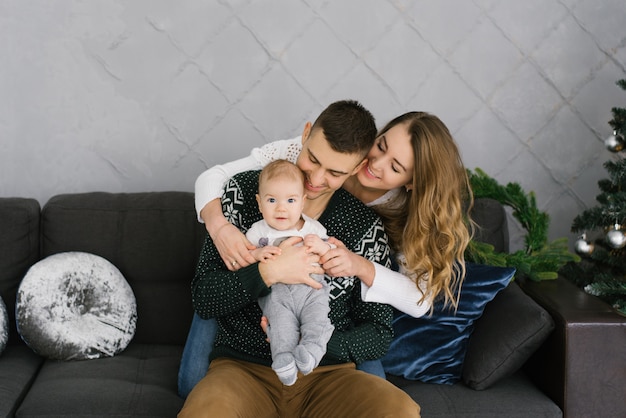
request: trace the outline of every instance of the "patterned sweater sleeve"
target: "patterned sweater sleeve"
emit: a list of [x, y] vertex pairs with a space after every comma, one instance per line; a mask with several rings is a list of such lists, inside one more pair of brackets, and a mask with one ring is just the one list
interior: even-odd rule
[[[331, 282], [331, 319], [335, 326], [335, 331], [327, 345], [326, 359], [330, 362], [345, 362], [352, 361], [357, 363], [380, 358], [387, 352], [393, 336], [392, 322], [393, 314], [391, 306], [384, 304], [365, 302], [361, 299], [360, 279], [353, 278], [334, 278]], [[344, 242], [349, 249], [373, 262], [390, 267], [388, 240], [381, 221], [377, 216], [371, 214], [364, 217], [357, 216], [354, 223], [336, 216], [331, 219], [321, 220], [325, 225], [330, 236], [335, 236]], [[336, 233], [344, 233], [343, 239]], [[337, 295], [343, 292], [345, 299]], [[346, 311], [345, 315], [341, 318], [342, 311]], [[361, 213], [357, 210], [351, 213]]]
[[[248, 305], [255, 304], [259, 296], [266, 295], [269, 291], [259, 274], [257, 262], [251, 265], [234, 272], [227, 269], [210, 237], [208, 235], [201, 252], [195, 275], [192, 281], [192, 300], [195, 311], [203, 318], [218, 317], [229, 315], [239, 311]], [[256, 221], [260, 219], [255, 202], [245, 201], [249, 194], [242, 191], [240, 181], [247, 182], [252, 176], [233, 177], [227, 184], [223, 200], [223, 206], [227, 219], [241, 230], [245, 231]]]

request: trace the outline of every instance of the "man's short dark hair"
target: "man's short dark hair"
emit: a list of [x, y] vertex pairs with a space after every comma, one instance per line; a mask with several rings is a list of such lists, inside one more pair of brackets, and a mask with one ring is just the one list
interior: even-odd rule
[[376, 137], [377, 131], [373, 115], [358, 102], [354, 100], [342, 100], [330, 104], [318, 117], [312, 127], [312, 131], [321, 128], [332, 150], [342, 153], [357, 154], [366, 155], [373, 145]]

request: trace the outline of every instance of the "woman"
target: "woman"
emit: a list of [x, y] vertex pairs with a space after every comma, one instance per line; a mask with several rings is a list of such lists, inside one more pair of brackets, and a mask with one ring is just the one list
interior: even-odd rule
[[[345, 249], [340, 242], [335, 240], [336, 248], [328, 252], [320, 261], [326, 273], [332, 276], [357, 276], [362, 282], [362, 297], [364, 301], [386, 303], [417, 318], [430, 311], [436, 298], [443, 298], [445, 305], [457, 306], [459, 292], [465, 273], [463, 253], [470, 239], [471, 222], [468, 213], [473, 200], [468, 177], [457, 147], [448, 129], [436, 116], [423, 112], [409, 112], [390, 121], [381, 131], [367, 157], [367, 162], [359, 172], [344, 183], [344, 188], [377, 212], [383, 221], [399, 268], [398, 272], [373, 263]], [[261, 168], [270, 161], [280, 158], [295, 161], [301, 149], [300, 137], [292, 140], [274, 142], [253, 150], [249, 157], [209, 169], [196, 180], [196, 207], [200, 220], [205, 222], [209, 233], [228, 268], [234, 270], [255, 262], [248, 252], [254, 248], [240, 231], [228, 222], [223, 214], [219, 198], [224, 184], [232, 175], [242, 171]], [[179, 391], [184, 398], [196, 382], [204, 376], [215, 332], [213, 325], [194, 316], [179, 374]], [[369, 363], [358, 368], [384, 376], [379, 362]]]

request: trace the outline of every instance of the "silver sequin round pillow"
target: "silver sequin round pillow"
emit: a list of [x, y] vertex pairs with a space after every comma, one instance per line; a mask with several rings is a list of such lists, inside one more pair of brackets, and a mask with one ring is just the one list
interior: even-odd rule
[[0, 296], [0, 354], [3, 352], [7, 344], [9, 336], [9, 323], [8, 314], [5, 303]]
[[53, 255], [41, 260], [30, 268], [22, 281], [18, 290], [16, 305], [16, 318], [18, 331], [21, 337], [32, 350], [44, 357], [57, 360], [82, 360], [113, 356], [125, 349], [133, 337], [136, 329], [137, 311], [135, 296], [131, 288], [119, 270], [107, 260], [99, 256], [82, 252], [67, 252]]

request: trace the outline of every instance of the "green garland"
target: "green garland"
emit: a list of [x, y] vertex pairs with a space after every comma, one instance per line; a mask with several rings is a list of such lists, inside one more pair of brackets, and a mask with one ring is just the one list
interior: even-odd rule
[[537, 281], [554, 279], [558, 277], [558, 272], [562, 266], [571, 261], [578, 262], [581, 258], [568, 250], [567, 238], [560, 238], [548, 244], [547, 235], [549, 223], [549, 215], [537, 209], [535, 196], [533, 192], [526, 194], [518, 183], [508, 183], [505, 187], [499, 184], [480, 169], [476, 167], [475, 172], [467, 169], [474, 198], [490, 198], [498, 201], [503, 205], [511, 207], [513, 217], [518, 220], [527, 233], [524, 239], [525, 249], [511, 253], [496, 253], [491, 245], [472, 240], [465, 252], [465, 257], [467, 261], [490, 265], [516, 267], [516, 277], [527, 277], [532, 280]]

